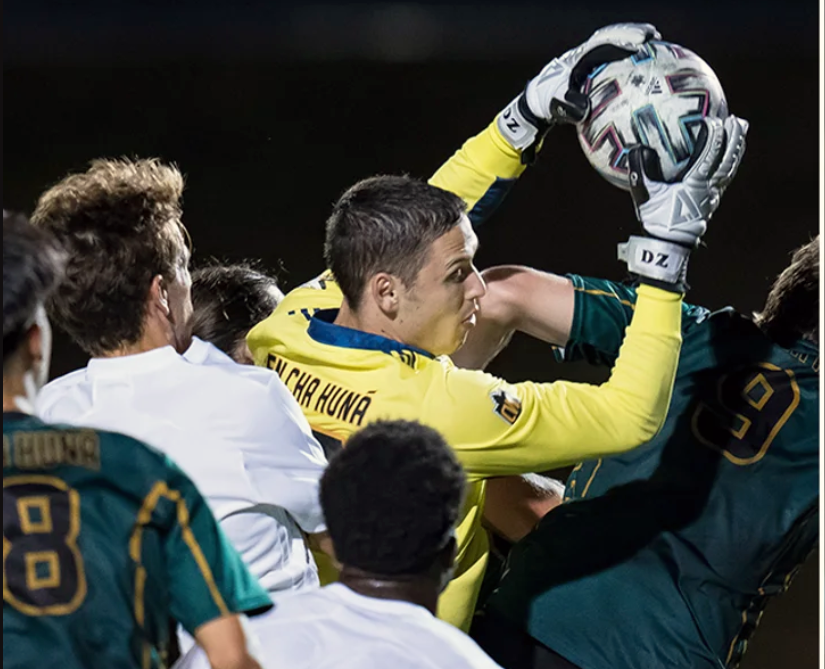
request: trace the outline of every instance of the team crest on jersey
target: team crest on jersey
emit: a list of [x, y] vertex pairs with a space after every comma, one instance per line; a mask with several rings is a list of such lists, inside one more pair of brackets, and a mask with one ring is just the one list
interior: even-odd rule
[[522, 406], [521, 402], [518, 398], [502, 389], [497, 389], [490, 393], [490, 397], [493, 402], [495, 413], [510, 425], [514, 424], [520, 415], [522, 410]]

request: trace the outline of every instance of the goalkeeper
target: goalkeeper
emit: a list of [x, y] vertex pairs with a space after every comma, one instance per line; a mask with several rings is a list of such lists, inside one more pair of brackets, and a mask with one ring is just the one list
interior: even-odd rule
[[[475, 321], [485, 286], [472, 262], [478, 243], [471, 224], [480, 222], [523, 170], [552, 123], [585, 118], [587, 101], [577, 90], [587, 72], [600, 63], [633, 53], [644, 41], [657, 36], [652, 26], [632, 24], [602, 29], [582, 45], [550, 63], [484, 132], [468, 141], [426, 184], [407, 177], [373, 177], [351, 187], [336, 203], [327, 224], [325, 255], [330, 272], [288, 294], [273, 314], [250, 332], [248, 341], [256, 363], [275, 369], [298, 400], [314, 430], [329, 449], [341, 446], [356, 429], [378, 419], [416, 419], [443, 432], [468, 474], [467, 496], [457, 530], [458, 548], [455, 575], [439, 602], [439, 617], [467, 630], [487, 563], [489, 543], [481, 524], [486, 478], [545, 470], [634, 448], [657, 434], [666, 416], [680, 345], [681, 302], [688, 256], [699, 240], [742, 156], [744, 133], [737, 119], [708, 121], [686, 177], [677, 184], [650, 184], [652, 205], [636, 207], [645, 233], [631, 238], [623, 255], [641, 280], [635, 313], [610, 380], [599, 387], [576, 383], [510, 383], [479, 371], [458, 369], [446, 357], [460, 348]], [[697, 217], [673, 225], [665, 203], [680, 196], [695, 200]], [[645, 262], [651, 253], [660, 263]]]

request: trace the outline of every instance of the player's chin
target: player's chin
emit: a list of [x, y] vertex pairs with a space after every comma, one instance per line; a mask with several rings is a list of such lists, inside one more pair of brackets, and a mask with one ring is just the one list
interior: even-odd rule
[[463, 323], [460, 331], [458, 332], [456, 340], [455, 348], [454, 352], [461, 348], [466, 342], [468, 338], [469, 333], [473, 326], [472, 324]]

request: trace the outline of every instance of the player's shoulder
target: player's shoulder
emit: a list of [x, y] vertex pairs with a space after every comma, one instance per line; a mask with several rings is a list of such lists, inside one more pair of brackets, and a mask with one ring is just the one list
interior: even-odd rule
[[193, 375], [187, 387], [191, 388], [191, 395], [187, 401], [191, 406], [215, 405], [219, 407], [212, 414], [225, 426], [227, 414], [232, 416], [232, 424], [237, 438], [245, 442], [249, 448], [266, 446], [271, 449], [273, 434], [279, 433], [283, 440], [292, 443], [303, 443], [304, 439], [299, 433], [309, 433], [309, 427], [303, 414], [294, 397], [275, 371], [254, 365], [242, 365], [228, 358], [213, 357], [211, 362], [199, 363], [187, 363]]
[[818, 378], [820, 362], [819, 348], [815, 342], [803, 340], [784, 345], [772, 340], [752, 319], [730, 307], [707, 313], [702, 320], [687, 328], [683, 327], [684, 333], [680, 371], [686, 375], [708, 367], [723, 367], [729, 370], [761, 367], [769, 369], [773, 368], [786, 370], [794, 376], [794, 382], [818, 395]]
[[40, 391], [37, 396], [36, 405], [39, 414], [41, 414], [41, 410], [48, 409], [58, 402], [70, 400], [78, 401], [82, 399], [82, 390], [87, 381], [86, 368], [82, 368], [49, 381]]
[[83, 367], [55, 378], [47, 383], [41, 391], [42, 392], [51, 388], [66, 388], [80, 385], [86, 380], [87, 368]]
[[102, 430], [89, 430], [85, 428], [73, 428], [95, 434], [99, 441], [101, 465], [125, 471], [140, 472], [140, 478], [147, 476], [165, 480], [169, 478], [170, 474], [179, 472], [177, 468], [166, 454], [143, 441], [118, 432]]
[[298, 629], [313, 636], [318, 647], [322, 647], [333, 641], [336, 634], [324, 635], [331, 621], [340, 621], [344, 631], [352, 624], [348, 610], [330, 590], [331, 584], [324, 587], [303, 590], [274, 598], [274, 607], [268, 615], [270, 629], [275, 630], [287, 640], [281, 647], [281, 651], [287, 655], [292, 655], [297, 642], [303, 635], [296, 637], [289, 630]]
[[[436, 618], [421, 607], [403, 602], [392, 602], [377, 600], [352, 593], [342, 584], [336, 583], [311, 591], [302, 592], [276, 601], [273, 616], [279, 627], [312, 630], [318, 647], [329, 646], [330, 651], [339, 651], [341, 642], [356, 630], [369, 630], [360, 636], [362, 641], [350, 649], [364, 659], [364, 666], [376, 666], [375, 661], [380, 660], [388, 666], [464, 669], [500, 669], [472, 639], [454, 627]], [[330, 628], [329, 621], [336, 621], [336, 628]]]
[[427, 366], [426, 370], [431, 378], [431, 382], [438, 388], [438, 379], [444, 386], [445, 390], [451, 395], [455, 395], [459, 402], [463, 400], [462, 394], [456, 394], [459, 390], [472, 392], [474, 388], [478, 392], [503, 385], [510, 386], [505, 380], [486, 371], [462, 368], [455, 365], [450, 358], [442, 355], [433, 360], [431, 365]]
[[[386, 604], [393, 607], [384, 619], [391, 628], [383, 635], [383, 648], [379, 651], [382, 656], [398, 657], [399, 661], [412, 660], [413, 666], [428, 667], [449, 667], [453, 669], [500, 669], [498, 665], [483, 651], [473, 639], [452, 625], [437, 618], [422, 607], [405, 602], [390, 602]], [[380, 608], [370, 612], [373, 616], [380, 615]]]
[[183, 357], [181, 371], [190, 377], [193, 393], [200, 394], [208, 393], [214, 397], [214, 401], [220, 400], [234, 404], [246, 402], [257, 397], [263, 397], [267, 395], [269, 387], [276, 382], [277, 375], [267, 369], [238, 363], [210, 344], [200, 341], [193, 344]]
[[13, 422], [8, 430], [4, 420], [4, 433], [10, 436], [15, 445], [22, 443], [33, 465], [42, 460], [41, 466], [78, 465], [94, 469], [113, 466], [119, 463], [125, 468], [157, 472], [168, 469], [172, 466], [167, 456], [144, 442], [122, 433], [79, 425], [45, 421], [35, 416], [27, 416], [21, 420]]
[[422, 374], [422, 381], [426, 388], [424, 398], [423, 411], [427, 418], [441, 429], [451, 433], [480, 418], [478, 411], [481, 407], [490, 408], [501, 417], [512, 408], [516, 416], [521, 413], [521, 387], [517, 384], [512, 384], [503, 379], [485, 371], [468, 369], [456, 366], [448, 357], [441, 356], [431, 361]]
[[276, 610], [281, 618], [296, 624], [316, 623], [323, 629], [329, 620], [335, 620], [344, 627], [363, 627], [373, 620], [381, 628], [371, 632], [377, 636], [370, 644], [373, 651], [369, 657], [396, 658], [405, 666], [411, 665], [425, 667], [445, 666], [454, 669], [494, 669], [498, 667], [471, 638], [453, 626], [438, 619], [422, 607], [407, 602], [378, 600], [354, 593], [341, 583], [334, 583], [322, 588], [288, 597], [281, 602], [276, 602]]
[[782, 357], [778, 362], [780, 367], [785, 367], [793, 370], [799, 383], [811, 392], [818, 398], [819, 392], [820, 356], [819, 347], [815, 342], [803, 339], [795, 342], [787, 347], [779, 347]]
[[57, 422], [50, 422], [33, 415], [25, 415], [13, 423], [12, 432], [44, 432], [73, 434], [92, 435], [102, 442], [128, 446], [137, 445], [149, 448], [141, 441], [120, 433], [80, 425]]
[[342, 296], [341, 290], [331, 270], [327, 269], [316, 277], [300, 285], [296, 290], [305, 289], [309, 289], [323, 291], [328, 291], [339, 296]]
[[289, 291], [273, 313], [273, 316], [297, 316], [303, 309], [310, 310], [336, 308], [340, 307], [343, 299], [343, 294], [339, 286], [330, 272], [326, 271], [317, 277]]
[[189, 363], [217, 369], [224, 373], [235, 375], [262, 386], [267, 387], [273, 382], [276, 375], [272, 370], [254, 365], [245, 365], [237, 362], [225, 353], [210, 343], [194, 337], [192, 343], [183, 356]]
[[[502, 669], [499, 665], [490, 658], [472, 638], [455, 627], [433, 616], [422, 625], [421, 643], [426, 644], [429, 639], [429, 644], [439, 657], [444, 658], [444, 666], [456, 667], [454, 669]], [[437, 651], [432, 647], [436, 638], [440, 647]]]

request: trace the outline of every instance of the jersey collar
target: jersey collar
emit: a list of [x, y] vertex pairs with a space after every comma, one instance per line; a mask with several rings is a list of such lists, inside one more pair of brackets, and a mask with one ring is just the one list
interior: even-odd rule
[[46, 425], [40, 419], [33, 415], [18, 411], [3, 412], [4, 431], [7, 429], [11, 429], [20, 424], [26, 424], [35, 426]]
[[172, 346], [168, 345], [148, 351], [131, 355], [117, 356], [109, 358], [92, 358], [87, 365], [87, 374], [95, 377], [120, 376], [124, 374], [153, 372], [175, 363], [184, 361], [184, 359]]
[[191, 343], [188, 349], [184, 352], [183, 357], [188, 362], [201, 365], [210, 363], [219, 364], [236, 364], [233, 359], [212, 344], [204, 341], [196, 337], [192, 337]]
[[16, 421], [30, 419], [34, 417], [21, 411], [3, 411], [3, 418], [4, 422], [8, 420], [9, 421]]
[[375, 350], [390, 354], [395, 353], [413, 352], [431, 359], [435, 357], [427, 351], [378, 335], [334, 324], [339, 309], [328, 309], [317, 311], [310, 320], [308, 331], [309, 337], [320, 343], [345, 348]]

